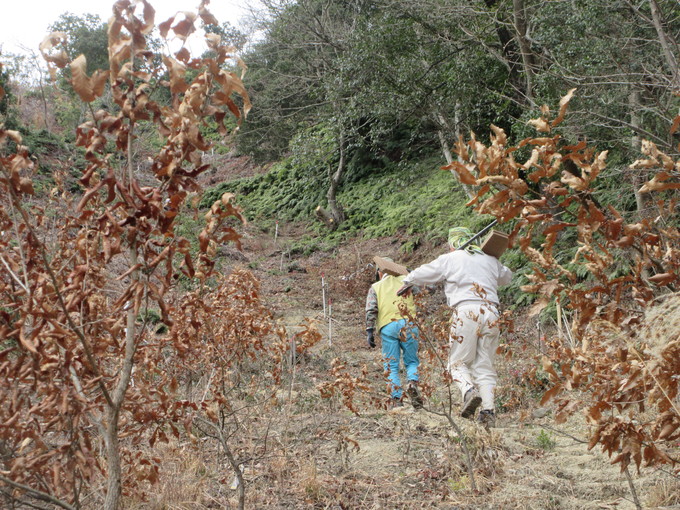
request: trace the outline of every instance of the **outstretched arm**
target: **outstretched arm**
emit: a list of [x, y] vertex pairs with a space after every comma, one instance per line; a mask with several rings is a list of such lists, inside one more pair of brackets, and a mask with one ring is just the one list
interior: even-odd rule
[[508, 285], [511, 281], [513, 273], [511, 270], [499, 262], [500, 270], [498, 281], [498, 285], [501, 286]]
[[446, 278], [443, 255], [429, 263], [420, 266], [408, 274], [404, 280], [404, 285], [429, 285], [437, 283], [444, 280]]

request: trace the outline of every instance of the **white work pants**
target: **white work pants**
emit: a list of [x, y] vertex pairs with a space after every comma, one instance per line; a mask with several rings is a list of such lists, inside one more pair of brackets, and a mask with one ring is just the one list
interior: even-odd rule
[[459, 304], [453, 312], [451, 329], [449, 363], [448, 367], [453, 379], [459, 386], [463, 397], [470, 388], [477, 387], [482, 399], [482, 409], [494, 410], [494, 391], [496, 386], [497, 374], [494, 365], [495, 354], [499, 343], [498, 310], [492, 305], [481, 302]]

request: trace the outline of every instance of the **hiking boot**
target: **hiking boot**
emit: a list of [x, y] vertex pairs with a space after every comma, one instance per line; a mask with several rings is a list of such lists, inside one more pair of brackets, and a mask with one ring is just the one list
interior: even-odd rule
[[474, 414], [476, 410], [482, 402], [481, 396], [476, 388], [470, 388], [465, 394], [463, 404], [461, 411], [461, 416], [464, 418], [471, 418]]
[[484, 426], [485, 429], [493, 428], [496, 424], [496, 419], [494, 410], [486, 409], [482, 409], [479, 413], [477, 420], [480, 425]]
[[407, 388], [406, 392], [409, 398], [414, 409], [422, 409], [424, 405], [423, 400], [417, 388], [417, 381], [410, 381]]

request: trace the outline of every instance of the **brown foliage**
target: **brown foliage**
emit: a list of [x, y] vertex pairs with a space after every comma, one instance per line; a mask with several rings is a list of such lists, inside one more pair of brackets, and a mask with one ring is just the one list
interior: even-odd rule
[[[669, 192], [680, 187], [680, 161], [662, 153], [651, 141], [641, 144], [644, 157], [629, 167], [654, 172], [653, 177], [640, 188], [639, 193], [658, 193], [656, 218], [646, 217], [630, 224], [614, 207], [600, 205], [593, 188], [606, 165], [607, 152], [598, 152], [584, 141], [566, 146], [560, 135], [553, 132], [563, 118], [574, 90], [561, 100], [558, 115], [551, 120], [549, 109], [543, 106], [541, 117], [529, 122], [544, 136], [522, 140], [515, 146], [508, 146], [504, 131], [492, 126], [491, 144], [487, 147], [473, 136], [468, 142], [458, 141], [457, 152], [461, 160], [446, 167], [459, 175], [462, 182], [479, 186], [477, 194], [470, 202], [479, 212], [494, 215], [500, 222], [512, 224], [511, 241], [525, 254], [531, 264], [530, 283], [522, 290], [540, 295], [532, 313], [537, 313], [554, 298], [570, 315], [574, 323], [565, 340], [554, 339], [542, 364], [552, 384], [542, 400], [556, 399], [558, 407], [557, 420], [561, 421], [577, 410], [585, 407], [586, 416], [596, 427], [590, 446], [601, 445], [624, 469], [632, 461], [639, 467], [643, 460], [650, 465], [672, 461], [662, 448], [672, 438], [677, 438], [680, 421], [677, 405], [679, 362], [677, 330], [666, 329], [653, 351], [639, 328], [643, 311], [666, 287], [674, 290], [680, 278], [680, 235], [676, 219], [677, 196]], [[576, 237], [578, 248], [571, 264], [586, 267], [589, 277], [583, 280], [555, 255], [556, 241], [568, 233]], [[622, 257], [630, 262], [630, 269], [625, 275], [615, 275], [614, 263]], [[531, 148], [531, 154], [524, 163], [515, 159], [519, 148]], [[586, 400], [577, 399], [570, 390], [578, 390], [588, 395]]]
[[[0, 297], [0, 445], [4, 453], [1, 470], [8, 484], [29, 486], [29, 496], [77, 502], [83, 486], [104, 472], [109, 478], [105, 507], [115, 508], [121, 489], [117, 474], [122, 460], [137, 467], [122, 474], [128, 490], [157, 479], [158, 463], [127, 450], [142, 441], [166, 440], [166, 431], [178, 436], [177, 422], [189, 427], [193, 404], [176, 400], [177, 381], [168, 370], [167, 350], [190, 345], [204, 336], [156, 338], [141, 318], [150, 309], [157, 306], [165, 324], [186, 318], [168, 296], [182, 273], [203, 283], [214, 274], [214, 254], [219, 245], [239, 238], [228, 218], [242, 218], [227, 194], [210, 208], [201, 234], [196, 263], [188, 240], [177, 235], [174, 227], [190, 192], [201, 191], [195, 178], [210, 167], [202, 161], [202, 152], [210, 147], [199, 129], [210, 117], [221, 126], [227, 114], [241, 120], [250, 106], [241, 79], [227, 69], [232, 52], [212, 35], [208, 42], [214, 51], [212, 57], [190, 59], [184, 47], [175, 55], [184, 65], [170, 68], [171, 103], [165, 107], [154, 100], [153, 92], [163, 84], [164, 69], [154, 67], [154, 56], [144, 42], [154, 26], [154, 9], [144, 0], [142, 18], [135, 15], [136, 2], [117, 0], [109, 26], [110, 69], [88, 75], [83, 55], [69, 63], [63, 50], [65, 34], [51, 34], [40, 46], [51, 67], [71, 67], [73, 88], [84, 102], [93, 102], [109, 86], [117, 108], [111, 111], [99, 110], [76, 130], [76, 143], [84, 149], [88, 164], [80, 178], [83, 192], [74, 208], [67, 192], [46, 206], [60, 218], [57, 231], [45, 231], [46, 211], [26, 199], [33, 194], [33, 163], [17, 132], [0, 129]], [[142, 121], [154, 124], [166, 143], [153, 159], [148, 177], [140, 175], [133, 160], [135, 131]], [[195, 15], [171, 27], [182, 40], [192, 31]], [[248, 355], [259, 343], [233, 345], [232, 355]], [[210, 325], [212, 333], [239, 337], [235, 332], [213, 331], [217, 324], [194, 324], [197, 332]], [[98, 442], [105, 442], [105, 464], [96, 451]], [[217, 352], [206, 351], [202, 363], [208, 363]], [[211, 19], [203, 1], [200, 16]], [[184, 74], [190, 69], [194, 78], [189, 81]], [[243, 310], [233, 308], [232, 319]], [[230, 285], [249, 284], [248, 279]], [[118, 444], [126, 436], [125, 449]]]

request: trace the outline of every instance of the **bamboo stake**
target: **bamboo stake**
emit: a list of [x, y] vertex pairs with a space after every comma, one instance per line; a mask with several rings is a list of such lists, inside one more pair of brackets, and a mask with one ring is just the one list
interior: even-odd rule
[[558, 337], [561, 342], [562, 338], [562, 311], [559, 298], [558, 297], [556, 302], [557, 308], [557, 319]]
[[291, 336], [290, 352], [290, 356], [291, 370], [295, 370], [294, 369], [296, 362], [296, 336], [295, 334]]
[[279, 228], [278, 219], [275, 223], [275, 236], [274, 240], [275, 244], [277, 241]]
[[323, 305], [323, 313], [324, 319], [326, 316], [326, 301], [325, 282], [324, 273], [322, 273], [321, 276], [322, 299]]
[[328, 338], [329, 346], [332, 346], [332, 302], [329, 298], [328, 305]]
[[215, 371], [214, 367], [211, 371], [205, 390], [201, 399], [201, 402], [204, 402], [207, 396]]

